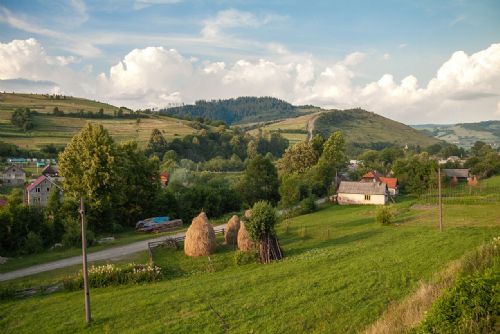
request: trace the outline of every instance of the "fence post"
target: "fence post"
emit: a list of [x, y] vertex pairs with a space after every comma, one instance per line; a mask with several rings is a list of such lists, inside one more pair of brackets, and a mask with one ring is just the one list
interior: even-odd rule
[[438, 197], [439, 209], [439, 228], [441, 232], [442, 230], [442, 194], [441, 175], [441, 169], [439, 166], [438, 171], [438, 193], [439, 199]]
[[83, 274], [84, 286], [85, 304], [85, 308], [86, 320], [87, 324], [90, 324], [92, 320], [91, 317], [90, 300], [90, 296], [88, 278], [87, 256], [86, 251], [86, 225], [85, 216], [84, 201], [82, 196], [80, 199], [80, 210], [79, 210], [81, 217], [81, 229], [82, 251], [82, 256]]

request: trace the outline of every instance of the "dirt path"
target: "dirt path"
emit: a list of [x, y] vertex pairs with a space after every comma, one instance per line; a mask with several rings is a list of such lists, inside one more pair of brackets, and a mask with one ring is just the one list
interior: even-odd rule
[[307, 125], [308, 137], [308, 141], [310, 141], [312, 140], [315, 126], [315, 123], [317, 119], [320, 115], [322, 113], [318, 113], [309, 119]]
[[[88, 262], [92, 262], [111, 259], [117, 259], [127, 255], [147, 250], [149, 242], [163, 240], [168, 237], [177, 237], [184, 236], [186, 232], [185, 231], [172, 235], [159, 237], [136, 242], [125, 245], [107, 249], [87, 254]], [[76, 256], [68, 258], [29, 267], [1, 274], [0, 275], [0, 281], [5, 281], [22, 277], [75, 265], [82, 264], [82, 256]], [[226, 224], [218, 225], [213, 228], [222, 228], [226, 226]]]

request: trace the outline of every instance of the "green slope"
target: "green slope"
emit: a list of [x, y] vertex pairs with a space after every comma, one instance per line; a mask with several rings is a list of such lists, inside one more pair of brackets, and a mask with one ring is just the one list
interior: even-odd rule
[[419, 145], [423, 148], [439, 141], [438, 139], [431, 137], [404, 124], [397, 122], [374, 113], [359, 109], [352, 109], [348, 110], [334, 110], [320, 114], [315, 123], [315, 132], [327, 135], [335, 131], [343, 131], [347, 143], [355, 143], [359, 145], [365, 144], [369, 146], [390, 144], [405, 145]]

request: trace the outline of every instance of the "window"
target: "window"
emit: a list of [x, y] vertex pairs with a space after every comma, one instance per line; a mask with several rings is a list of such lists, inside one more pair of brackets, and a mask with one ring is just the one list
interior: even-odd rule
[[370, 197], [372, 196], [368, 195], [363, 196], [365, 197], [365, 200], [369, 200], [372, 198]]
[[41, 188], [39, 187], [37, 187], [35, 191], [35, 192], [40, 193], [41, 192]]

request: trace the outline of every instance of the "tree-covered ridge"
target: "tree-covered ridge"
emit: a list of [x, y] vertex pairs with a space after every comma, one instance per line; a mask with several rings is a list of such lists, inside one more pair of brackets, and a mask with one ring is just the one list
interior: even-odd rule
[[500, 121], [495, 121], [491, 120], [493, 121], [486, 121], [475, 123], [464, 123], [456, 124], [466, 129], [477, 131], [482, 131], [489, 132], [498, 137], [500, 137]]
[[221, 120], [228, 124], [256, 122], [260, 122], [286, 118], [295, 116], [299, 114], [296, 107], [285, 101], [271, 97], [239, 97], [225, 100], [214, 100], [210, 101], [202, 100], [198, 101], [193, 105], [187, 105], [160, 110], [161, 115], [162, 114], [184, 118], [201, 118], [213, 120]]

